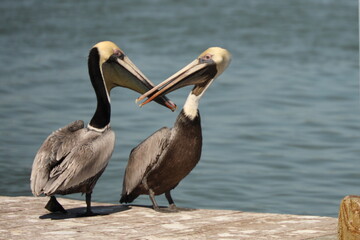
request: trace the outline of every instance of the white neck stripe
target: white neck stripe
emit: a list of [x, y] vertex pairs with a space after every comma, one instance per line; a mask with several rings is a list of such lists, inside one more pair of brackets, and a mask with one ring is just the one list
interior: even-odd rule
[[183, 108], [184, 112], [184, 114], [192, 120], [197, 116], [198, 107], [201, 96], [197, 96], [191, 92], [190, 93], [185, 103]]
[[197, 96], [191, 92], [190, 93], [185, 103], [183, 108], [185, 115], [191, 119], [192, 121], [197, 115], [197, 114], [199, 102], [201, 98], [207, 89], [211, 84], [214, 80], [213, 78], [206, 86], [201, 93]]
[[94, 131], [101, 133], [108, 129], [109, 127], [110, 129], [110, 123], [103, 128], [98, 128], [94, 127], [89, 124], [87, 126], [88, 129]]

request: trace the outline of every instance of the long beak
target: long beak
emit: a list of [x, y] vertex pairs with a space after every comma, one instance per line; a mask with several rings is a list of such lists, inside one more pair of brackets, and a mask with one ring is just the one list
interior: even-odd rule
[[[102, 65], [102, 68], [105, 79], [111, 79], [110, 86], [107, 87], [110, 89], [116, 86], [120, 86], [131, 89], [141, 94], [145, 93], [154, 87], [154, 84], [147, 78], [145, 76], [127, 56], [122, 57], [124, 58], [115, 58], [114, 61], [106, 62]], [[165, 96], [161, 96], [155, 100], [159, 104], [165, 106], [173, 111], [177, 109], [176, 105]]]
[[176, 73], [152, 89], [147, 92], [136, 99], [136, 103], [140, 101], [147, 97], [149, 98], [138, 106], [142, 106], [156, 99], [177, 89], [190, 85], [194, 85], [199, 84], [206, 83], [213, 79], [216, 74], [216, 65], [213, 61], [205, 62], [201, 62], [198, 58]]

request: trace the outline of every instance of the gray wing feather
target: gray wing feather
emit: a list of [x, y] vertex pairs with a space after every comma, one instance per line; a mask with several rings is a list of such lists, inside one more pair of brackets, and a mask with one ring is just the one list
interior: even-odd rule
[[61, 163], [51, 170], [48, 181], [44, 187], [44, 193], [47, 195], [52, 195], [58, 190], [63, 191], [72, 187], [76, 186], [99, 173], [101, 171], [106, 167], [112, 154], [115, 143], [115, 136], [114, 131], [110, 130], [104, 133], [90, 132], [88, 136], [75, 148], [65, 158]]
[[31, 180], [31, 188], [32, 192], [35, 196], [39, 196], [42, 192], [43, 187], [44, 187], [48, 180], [49, 172], [58, 162], [60, 160], [69, 153], [72, 147], [77, 139], [76, 134], [78, 130], [84, 128], [84, 122], [80, 120], [71, 123], [64, 127], [59, 129], [51, 134], [44, 142], [38, 151], [34, 159], [31, 175], [30, 182]]
[[140, 184], [146, 173], [150, 171], [152, 166], [156, 164], [160, 157], [163, 153], [167, 146], [171, 135], [171, 128], [163, 127], [147, 138], [131, 151], [129, 158], [128, 164], [126, 169], [124, 178], [123, 185], [122, 195], [129, 194]]

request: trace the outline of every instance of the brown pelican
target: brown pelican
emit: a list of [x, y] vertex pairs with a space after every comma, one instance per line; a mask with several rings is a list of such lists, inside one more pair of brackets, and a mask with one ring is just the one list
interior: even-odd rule
[[[137, 99], [139, 101], [149, 96], [148, 100], [139, 105], [143, 105], [163, 95], [182, 87], [189, 85], [195, 85], [188, 97], [182, 110], [177, 118], [173, 128], [170, 129], [166, 127], [161, 128], [134, 148], [130, 154], [123, 182], [123, 188], [120, 202], [130, 203], [140, 195], [143, 194], [149, 195], [153, 205], [154, 210], [162, 212], [171, 212], [181, 210], [177, 208], [171, 196], [170, 191], [175, 188], [184, 177], [187, 176], [196, 165], [200, 159], [202, 146], [202, 135], [200, 119], [200, 115], [198, 109], [199, 100], [210, 85], [227, 67], [231, 60], [231, 55], [227, 50], [217, 47], [207, 49], [195, 60], [178, 72], [160, 84]], [[169, 203], [169, 208], [159, 208], [155, 200], [155, 195], [159, 195], [164, 193]]]
[[[111, 113], [110, 100], [110, 90], [117, 86], [128, 88], [140, 93], [144, 93], [154, 86], [129, 59], [120, 48], [113, 43], [108, 41], [97, 43], [90, 51], [88, 61], [89, 76], [97, 97], [97, 108], [89, 124], [85, 128], [82, 120], [76, 121], [52, 133], [44, 142], [38, 151], [33, 162], [31, 177], [31, 187], [32, 193], [36, 196], [43, 194], [47, 196], [51, 196], [49, 201], [45, 208], [52, 212], [60, 211], [66, 213], [64, 209], [57, 201], [54, 194], [58, 194], [85, 193], [87, 207], [85, 215], [92, 215], [91, 206], [91, 193], [98, 179], [105, 169], [113, 152], [115, 141], [115, 134], [110, 127], [110, 117]], [[163, 97], [156, 102], [173, 110], [177, 107], [165, 97]]]

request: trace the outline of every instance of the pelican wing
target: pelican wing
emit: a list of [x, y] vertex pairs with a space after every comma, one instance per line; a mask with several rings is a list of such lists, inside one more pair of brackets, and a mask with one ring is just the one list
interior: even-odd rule
[[46, 139], [38, 151], [34, 159], [30, 180], [32, 193], [36, 196], [42, 195], [42, 190], [46, 183], [47, 183], [49, 174], [52, 168], [58, 164], [60, 160], [67, 155], [68, 155], [78, 138], [77, 135], [77, 131], [84, 128], [84, 122], [80, 120], [71, 123], [66, 126], [55, 131]]
[[48, 180], [43, 190], [46, 195], [50, 195], [54, 194], [58, 191], [65, 192], [69, 189], [79, 186], [98, 174], [101, 174], [107, 165], [113, 152], [115, 141], [115, 134], [112, 130], [108, 130], [104, 133], [100, 133], [84, 129], [81, 139], [72, 150], [63, 160], [50, 171]]
[[131, 151], [129, 158], [128, 164], [126, 169], [123, 184], [122, 196], [128, 195], [140, 184], [147, 173], [151, 170], [153, 166], [157, 164], [160, 157], [165, 150], [168, 144], [171, 134], [171, 128], [163, 127], [147, 138]]

